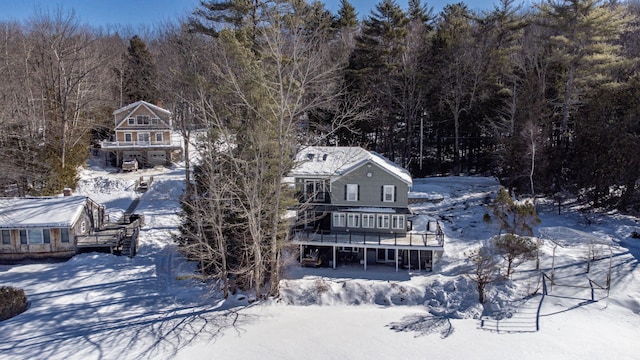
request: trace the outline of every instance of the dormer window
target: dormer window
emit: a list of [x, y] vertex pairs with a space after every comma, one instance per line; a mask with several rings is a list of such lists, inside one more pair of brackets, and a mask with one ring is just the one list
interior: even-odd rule
[[313, 160], [314, 156], [314, 154], [312, 153], [308, 153], [307, 156], [308, 160]]
[[128, 118], [128, 125], [135, 125], [135, 119], [133, 118]]
[[154, 125], [155, 125], [159, 124], [159, 120], [158, 118], [155, 118], [151, 119], [151, 124]]

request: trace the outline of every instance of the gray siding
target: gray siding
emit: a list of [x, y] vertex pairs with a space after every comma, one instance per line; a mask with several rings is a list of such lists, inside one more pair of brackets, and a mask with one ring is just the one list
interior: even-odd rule
[[[359, 207], [407, 207], [409, 186], [404, 182], [373, 163], [370, 162], [363, 165], [338, 179], [331, 184], [331, 204], [336, 205]], [[381, 198], [381, 190], [384, 185], [396, 185], [395, 198], [395, 202], [384, 202]], [[345, 201], [345, 188], [347, 184], [357, 184], [359, 188], [359, 197], [358, 201]], [[371, 177], [366, 176], [371, 172]]]

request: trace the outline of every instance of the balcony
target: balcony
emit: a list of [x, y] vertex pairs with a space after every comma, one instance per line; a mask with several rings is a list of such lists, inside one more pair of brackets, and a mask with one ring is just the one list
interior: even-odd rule
[[409, 232], [405, 234], [392, 234], [380, 232], [376, 233], [354, 232], [335, 232], [331, 233], [315, 232], [307, 230], [298, 230], [294, 231], [292, 239], [295, 244], [308, 245], [328, 245], [351, 246], [377, 248], [416, 248], [416, 247], [433, 250], [443, 250], [445, 240], [443, 232], [438, 223], [435, 231], [419, 232]]
[[182, 138], [177, 134], [173, 134], [171, 138], [167, 140], [161, 141], [148, 141], [150, 140], [142, 141], [102, 141], [101, 145], [102, 149], [111, 149], [115, 150], [120, 149], [143, 148], [182, 148]]

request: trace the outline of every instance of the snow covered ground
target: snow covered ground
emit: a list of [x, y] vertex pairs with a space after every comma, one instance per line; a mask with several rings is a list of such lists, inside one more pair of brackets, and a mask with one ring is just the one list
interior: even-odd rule
[[[246, 359], [372, 359], [376, 358], [495, 359], [509, 358], [530, 359], [639, 359], [640, 315], [640, 240], [629, 237], [632, 231], [640, 230], [637, 219], [616, 214], [590, 215], [588, 223], [580, 213], [567, 207], [561, 216], [551, 204], [540, 203], [543, 237], [540, 265], [549, 276], [553, 261], [556, 283], [576, 286], [554, 286], [542, 302], [540, 277], [531, 262], [518, 267], [512, 281], [496, 284], [488, 289], [488, 316], [477, 302], [475, 284], [466, 278], [465, 251], [485, 242], [497, 231], [482, 221], [486, 205], [497, 192], [498, 183], [492, 178], [458, 177], [415, 179], [412, 191], [424, 194], [426, 202], [413, 208], [418, 213], [440, 220], [446, 233], [445, 254], [433, 273], [394, 272], [392, 267], [370, 267], [366, 273], [359, 266], [311, 269], [290, 265], [280, 299], [249, 304], [243, 295], [222, 301], [219, 293], [191, 277], [196, 267], [179, 256], [170, 238], [177, 225], [178, 197], [183, 191], [184, 167], [146, 169], [125, 175], [92, 163], [84, 172], [76, 194], [85, 194], [107, 206], [110, 215], [117, 219], [138, 195], [133, 188], [138, 176], [155, 176], [149, 191], [141, 196], [136, 212], [144, 213], [146, 225], [141, 231], [139, 255], [132, 259], [97, 253], [80, 254], [65, 262], [26, 262], [14, 265], [0, 265], [0, 284], [24, 288], [32, 306], [24, 313], [0, 324], [0, 359], [198, 359], [223, 358]], [[614, 245], [597, 245], [599, 258], [586, 274], [584, 239], [605, 239]], [[604, 284], [611, 263], [611, 292], [589, 288], [589, 284]]]

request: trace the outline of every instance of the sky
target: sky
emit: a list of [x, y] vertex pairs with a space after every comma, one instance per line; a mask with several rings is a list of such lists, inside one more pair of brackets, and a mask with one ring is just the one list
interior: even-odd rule
[[[105, 27], [118, 25], [135, 27], [144, 26], [152, 26], [167, 20], [172, 20], [188, 15], [199, 4], [199, 0], [0, 0], [0, 21], [14, 20], [21, 21], [27, 20], [39, 11], [46, 12], [52, 12], [59, 8], [66, 12], [72, 10], [82, 23], [97, 27]], [[360, 18], [370, 15], [370, 10], [381, 1], [363, 0], [351, 0]], [[467, 5], [473, 10], [484, 10], [491, 9], [498, 0], [466, 0]], [[446, 4], [460, 2], [456, 0], [423, 0], [429, 7], [433, 7], [437, 14]], [[339, 7], [340, 0], [323, 0], [329, 10], [336, 14]], [[396, 0], [401, 7], [406, 8], [408, 0]]]

